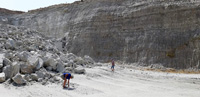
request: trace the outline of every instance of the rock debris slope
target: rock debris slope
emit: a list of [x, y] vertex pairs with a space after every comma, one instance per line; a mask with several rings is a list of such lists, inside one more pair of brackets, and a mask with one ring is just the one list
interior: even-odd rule
[[88, 56], [84, 56], [83, 58], [77, 56], [71, 53], [64, 53], [58, 50], [56, 46], [54, 41], [58, 41], [54, 39], [46, 37], [41, 33], [35, 30], [31, 30], [27, 28], [23, 27], [19, 27], [11, 25], [5, 24], [0, 24], [0, 78], [0, 82], [3, 82], [12, 83], [20, 85], [28, 84], [34, 81], [41, 82], [42, 84], [46, 84], [49, 82], [58, 82], [62, 81], [60, 77], [59, 77], [61, 73], [66, 72], [81, 74], [85, 74], [85, 67], [90, 67], [94, 66], [95, 63], [94, 63], [93, 59]]

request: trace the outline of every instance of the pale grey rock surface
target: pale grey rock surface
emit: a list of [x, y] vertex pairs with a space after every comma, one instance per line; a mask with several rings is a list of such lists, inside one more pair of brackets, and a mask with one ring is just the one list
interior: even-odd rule
[[23, 78], [21, 74], [17, 73], [19, 74], [17, 74], [11, 79], [18, 85], [22, 85], [26, 83], [25, 79]]
[[5, 82], [6, 79], [5, 74], [6, 73], [0, 73], [0, 83]]

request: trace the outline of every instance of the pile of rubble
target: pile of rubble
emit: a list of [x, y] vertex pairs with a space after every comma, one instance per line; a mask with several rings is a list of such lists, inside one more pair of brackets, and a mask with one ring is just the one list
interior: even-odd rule
[[62, 53], [64, 52], [58, 50], [55, 44], [51, 38], [48, 38], [43, 35], [37, 31], [27, 29], [27, 28], [22, 27], [18, 27], [10, 25], [1, 25], [0, 23], [0, 83], [7, 82], [16, 83], [14, 84], [21, 85], [26, 84], [33, 81], [40, 82], [43, 84], [46, 84], [46, 82], [52, 82], [61, 81], [61, 78], [59, 77], [63, 72], [67, 72], [79, 74], [84, 74], [85, 72], [85, 67], [89, 67], [94, 66], [95, 63], [93, 59], [88, 56], [84, 56], [83, 58], [77, 56], [71, 53]]

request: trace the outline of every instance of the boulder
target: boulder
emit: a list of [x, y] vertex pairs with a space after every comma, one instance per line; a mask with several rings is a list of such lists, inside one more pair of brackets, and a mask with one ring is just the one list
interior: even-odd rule
[[6, 77], [5, 79], [5, 73], [0, 73], [0, 83], [5, 82]]
[[78, 66], [79, 65], [83, 66], [87, 64], [87, 62], [80, 57], [78, 57], [74, 60], [74, 64], [75, 62]]
[[23, 78], [21, 74], [20, 75], [19, 73], [15, 75], [12, 79], [17, 85], [21, 85], [26, 83], [25, 79]]
[[65, 63], [69, 62], [68, 56], [65, 54], [61, 54], [60, 57], [61, 60]]
[[3, 66], [7, 66], [12, 64], [12, 63], [9, 59], [5, 58], [3, 60]]
[[44, 66], [46, 67], [51, 66], [53, 70], [56, 70], [57, 66], [56, 68], [57, 63], [55, 59], [51, 58], [48, 58], [48, 59], [44, 61]]
[[39, 78], [43, 78], [41, 79], [46, 78], [50, 78], [51, 76], [51, 74], [46, 71], [47, 70], [43, 68], [38, 71], [36, 71], [36, 73], [38, 77]]
[[31, 56], [29, 52], [24, 51], [20, 53], [17, 53], [16, 55], [19, 59], [21, 61], [27, 62], [28, 58]]
[[45, 68], [49, 71], [52, 71], [54, 69], [50, 66], [49, 66]]
[[18, 73], [20, 69], [20, 65], [16, 62], [13, 62], [12, 65], [5, 66], [3, 69], [4, 74], [5, 72], [6, 79], [12, 78], [14, 76]]
[[41, 71], [36, 71], [36, 73], [38, 77], [38, 78], [42, 78], [43, 79], [44, 78], [46, 73]]
[[72, 61], [67, 62], [69, 63], [64, 63], [64, 66], [67, 67], [73, 67], [71, 66], [75, 63]]
[[5, 46], [6, 49], [15, 49], [16, 48], [16, 44], [15, 40], [14, 40], [11, 38], [9, 38], [4, 46]]
[[31, 65], [25, 63], [21, 63], [20, 65], [20, 69], [21, 73], [26, 74], [30, 74], [34, 72], [34, 67]]
[[44, 61], [40, 58], [39, 57], [36, 65], [36, 70], [39, 70], [42, 66], [43, 68]]
[[39, 78], [38, 78], [37, 74], [31, 74], [30, 77], [32, 81], [38, 81]]
[[95, 66], [102, 66], [102, 63], [96, 63]]
[[67, 55], [67, 59], [70, 60], [74, 60], [78, 57], [72, 53], [68, 53]]
[[69, 72], [73, 71], [73, 68], [71, 67], [66, 67], [65, 70], [65, 72]]
[[13, 59], [14, 58], [14, 54], [10, 52], [6, 52], [5, 55], [5, 57], [9, 59]]
[[85, 69], [80, 67], [74, 69], [74, 73], [79, 74], [85, 74]]
[[29, 57], [28, 56], [27, 63], [27, 64], [32, 66], [33, 69], [38, 70], [42, 67], [43, 67], [43, 65], [44, 61], [40, 58], [39, 59], [38, 55], [33, 55]]
[[63, 73], [65, 70], [65, 68], [62, 62], [58, 62], [57, 65], [56, 71], [60, 73]]
[[28, 57], [27, 61], [29, 65], [32, 65], [34, 67], [32, 68], [36, 68], [36, 67], [38, 63], [38, 56], [33, 55], [29, 57]]
[[94, 64], [96, 62], [90, 57], [85, 55], [83, 59], [85, 60], [87, 64]]
[[54, 78], [54, 81], [59, 81], [63, 80], [59, 77], [58, 76], [54, 76], [53, 80]]
[[31, 79], [29, 74], [26, 74], [23, 78], [27, 81], [29, 82], [33, 79]]

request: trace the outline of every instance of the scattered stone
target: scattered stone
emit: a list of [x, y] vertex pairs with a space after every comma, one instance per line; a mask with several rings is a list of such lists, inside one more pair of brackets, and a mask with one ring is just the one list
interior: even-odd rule
[[12, 78], [14, 76], [18, 73], [20, 69], [20, 65], [16, 62], [12, 63], [12, 65], [5, 66], [3, 69], [4, 74], [5, 72], [6, 79]]
[[9, 38], [6, 43], [5, 46], [6, 49], [15, 49], [16, 47], [16, 42], [11, 38]]
[[5, 55], [5, 57], [9, 59], [10, 60], [14, 58], [14, 54], [10, 52], [6, 52]]
[[19, 59], [20, 60], [26, 62], [27, 62], [28, 58], [31, 56], [28, 52], [24, 51], [20, 53], [17, 53], [16, 55]]
[[25, 79], [23, 78], [21, 74], [20, 75], [19, 73], [15, 75], [12, 79], [17, 85], [21, 85], [26, 83]]
[[165, 69], [165, 67], [161, 64], [153, 64], [149, 66], [150, 68], [155, 69]]
[[4, 54], [0, 54], [0, 68], [4, 67], [3, 66], [3, 64]]
[[38, 82], [42, 82], [43, 80], [43, 78], [38, 78]]
[[96, 63], [95, 66], [102, 66], [102, 64], [100, 63]]
[[56, 76], [52, 79], [54, 79], [54, 81], [61, 81], [62, 79], [60, 77]]
[[52, 71], [54, 69], [50, 66], [46, 67], [47, 70]]
[[26, 74], [23, 78], [28, 82], [29, 82], [33, 79], [31, 79], [29, 74]]
[[6, 77], [5, 79], [5, 73], [0, 73], [0, 83], [5, 82]]
[[30, 77], [32, 81], [38, 81], [39, 78], [38, 78], [37, 74], [31, 74]]
[[41, 71], [36, 71], [36, 75], [37, 73], [38, 78], [42, 78], [42, 80], [45, 76], [45, 73]]
[[71, 71], [69, 72], [73, 71], [73, 68], [72, 67], [67, 67], [65, 68], [65, 72]]
[[39, 70], [42, 66], [43, 68], [44, 61], [40, 58], [38, 58], [37, 65], [36, 66], [36, 70]]

